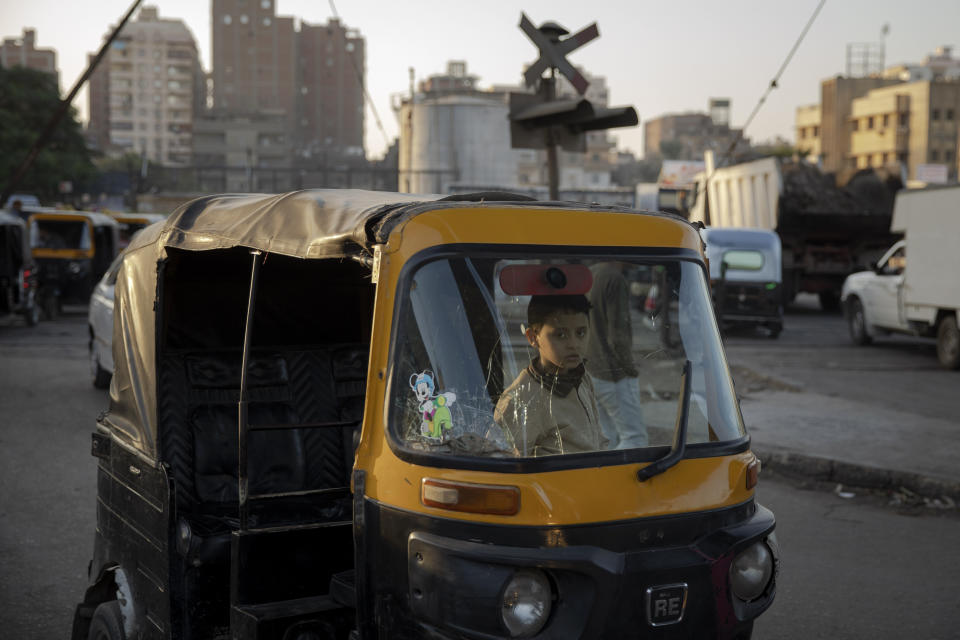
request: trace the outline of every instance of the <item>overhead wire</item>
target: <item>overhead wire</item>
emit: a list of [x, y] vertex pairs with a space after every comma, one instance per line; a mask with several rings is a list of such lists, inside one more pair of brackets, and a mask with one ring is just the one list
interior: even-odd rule
[[779, 80], [825, 4], [827, 0], [820, 1], [775, 75], [760, 98], [747, 119], [730, 145], [722, 159], [717, 163], [716, 167], [723, 166], [732, 156], [737, 146], [743, 137], [744, 132], [757, 114], [771, 92], [778, 87]]
[[[370, 108], [378, 127], [384, 138], [386, 148], [389, 148], [391, 143], [388, 135], [381, 121], [375, 105], [370, 97], [366, 87], [361, 69], [357, 65], [356, 57], [353, 55], [349, 56], [353, 67], [365, 101]], [[328, 0], [332, 14], [339, 22], [340, 18], [333, 0]]]

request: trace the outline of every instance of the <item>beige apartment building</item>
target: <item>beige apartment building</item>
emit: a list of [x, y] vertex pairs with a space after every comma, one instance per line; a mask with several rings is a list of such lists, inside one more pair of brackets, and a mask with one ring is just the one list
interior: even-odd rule
[[960, 59], [952, 58], [951, 47], [939, 47], [919, 64], [904, 64], [888, 67], [883, 73], [867, 77], [834, 77], [821, 82], [821, 103], [797, 108], [795, 118], [796, 146], [807, 153], [807, 160], [819, 163], [825, 172], [839, 172], [871, 167], [905, 168], [907, 180], [918, 180], [918, 168], [931, 165], [941, 173], [945, 168], [948, 180], [956, 180], [958, 173], [958, 120], [960, 113]]
[[849, 161], [851, 167], [861, 168], [885, 166], [895, 161], [906, 167], [908, 179], [918, 179], [917, 168], [921, 165], [945, 165], [949, 179], [956, 179], [958, 166], [958, 130], [957, 121], [960, 116], [960, 82], [938, 82], [922, 81], [901, 84], [869, 92], [866, 96], [853, 101], [851, 119], [851, 143]]
[[183, 21], [178, 19], [161, 19], [155, 6], [143, 6], [135, 20], [127, 22], [90, 78], [88, 138], [103, 151], [114, 153], [133, 152], [164, 165], [181, 166], [190, 164], [192, 155], [192, 134], [195, 117], [205, 104], [205, 80], [199, 61], [195, 39]]
[[819, 162], [821, 154], [820, 136], [821, 120], [821, 109], [819, 104], [798, 107], [796, 113], [796, 148], [803, 153], [806, 160], [815, 163]]
[[40, 49], [36, 47], [36, 33], [34, 29], [24, 28], [22, 37], [18, 38], [12, 37], [5, 37], [0, 48], [0, 67], [7, 68], [18, 66], [39, 70], [53, 74], [57, 80], [59, 87], [59, 77], [56, 65], [56, 52], [52, 49]]

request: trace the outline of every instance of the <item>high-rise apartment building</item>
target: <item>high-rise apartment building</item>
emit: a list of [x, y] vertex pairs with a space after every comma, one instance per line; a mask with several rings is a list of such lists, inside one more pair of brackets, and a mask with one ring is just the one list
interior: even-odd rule
[[60, 83], [56, 64], [56, 52], [52, 49], [36, 49], [36, 33], [34, 29], [24, 28], [22, 38], [6, 37], [0, 47], [0, 67], [8, 68], [19, 66], [35, 69], [53, 74]]
[[211, 0], [213, 106], [217, 109], [225, 109], [237, 112], [254, 112], [260, 109], [282, 109], [289, 115], [294, 112], [296, 57], [296, 45], [294, 17], [277, 17], [274, 0]]
[[363, 156], [365, 49], [364, 39], [356, 30], [346, 28], [335, 18], [322, 25], [301, 24], [298, 31], [292, 17], [277, 16], [274, 0], [212, 0], [213, 82], [213, 106], [222, 113], [249, 114], [265, 109], [283, 111], [286, 115], [288, 133], [296, 157], [330, 159], [342, 156]]
[[296, 137], [301, 144], [300, 154], [333, 154], [351, 156], [364, 156], [363, 138], [364, 122], [365, 41], [356, 30], [346, 28], [336, 19], [330, 19], [326, 25], [302, 24], [298, 39], [298, 108], [295, 125]]
[[104, 151], [137, 153], [155, 162], [173, 166], [190, 164], [192, 155], [192, 134], [194, 119], [206, 102], [205, 78], [199, 61], [195, 39], [181, 19], [160, 19], [156, 7], [144, 6], [135, 20], [127, 22], [90, 78], [88, 138]]

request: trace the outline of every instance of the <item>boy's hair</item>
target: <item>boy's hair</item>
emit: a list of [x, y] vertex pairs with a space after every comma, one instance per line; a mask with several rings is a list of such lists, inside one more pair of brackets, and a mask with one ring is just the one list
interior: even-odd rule
[[536, 330], [551, 316], [560, 312], [589, 314], [592, 305], [584, 294], [578, 295], [533, 295], [528, 305], [527, 312], [527, 320], [529, 328]]

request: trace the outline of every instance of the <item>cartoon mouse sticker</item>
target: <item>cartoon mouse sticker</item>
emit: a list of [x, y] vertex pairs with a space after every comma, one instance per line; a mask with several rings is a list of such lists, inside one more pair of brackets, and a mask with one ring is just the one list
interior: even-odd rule
[[452, 416], [449, 408], [456, 400], [456, 394], [452, 392], [434, 394], [435, 388], [434, 375], [432, 371], [427, 370], [410, 375], [409, 385], [416, 395], [421, 418], [421, 435], [435, 439], [442, 439], [446, 431], [452, 428]]

